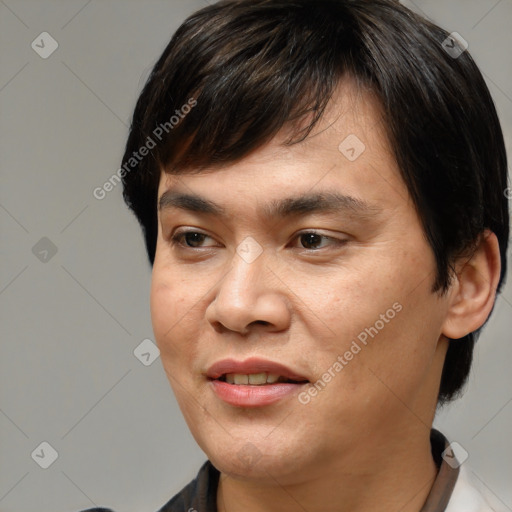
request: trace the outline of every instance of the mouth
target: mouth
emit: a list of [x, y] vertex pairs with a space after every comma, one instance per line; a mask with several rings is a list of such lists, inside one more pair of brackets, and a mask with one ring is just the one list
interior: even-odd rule
[[226, 373], [222, 375], [217, 379], [211, 379], [234, 385], [238, 385], [261, 386], [278, 383], [280, 384], [284, 383], [293, 384], [304, 384], [310, 382], [306, 379], [300, 380], [295, 380], [275, 373], [262, 372], [258, 373], [247, 374], [233, 373]]
[[217, 397], [230, 405], [238, 407], [259, 407], [272, 404], [298, 391], [300, 387], [310, 382], [307, 378], [281, 364], [266, 360], [253, 358], [241, 362], [233, 360], [223, 360], [212, 365], [206, 373], [206, 377], [210, 382], [213, 390]]

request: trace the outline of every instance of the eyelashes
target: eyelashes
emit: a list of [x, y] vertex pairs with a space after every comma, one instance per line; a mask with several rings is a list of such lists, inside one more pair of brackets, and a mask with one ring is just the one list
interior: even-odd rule
[[188, 249], [197, 248], [192, 246], [184, 245], [183, 243], [183, 239], [189, 236], [194, 235], [198, 235], [200, 239], [201, 238], [212, 238], [207, 235], [196, 231], [186, 231], [182, 232], [178, 232], [171, 237], [171, 244], [174, 246], [180, 246], [184, 248], [190, 248]]
[[[207, 234], [196, 231], [188, 230], [190, 231], [178, 231], [169, 239], [172, 246], [181, 250], [193, 250], [210, 249], [217, 246], [202, 246], [188, 245], [189, 243], [196, 244], [200, 244], [207, 239], [215, 240]], [[294, 236], [293, 241], [299, 240], [307, 245], [319, 246], [324, 241], [328, 242], [328, 247], [339, 247], [344, 245], [349, 241], [346, 239], [335, 238], [313, 230], [300, 232]], [[310, 252], [316, 252], [327, 247], [324, 246], [319, 248], [312, 248], [303, 246], [298, 249]]]

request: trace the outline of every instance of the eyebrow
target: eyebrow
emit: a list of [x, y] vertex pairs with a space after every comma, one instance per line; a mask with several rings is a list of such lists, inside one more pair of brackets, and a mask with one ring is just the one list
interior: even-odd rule
[[[373, 216], [381, 211], [381, 208], [354, 197], [335, 192], [324, 191], [316, 193], [308, 193], [298, 196], [288, 197], [271, 201], [261, 207], [261, 213], [264, 218], [271, 219], [305, 215], [315, 213], [329, 213], [346, 212], [366, 216]], [[186, 193], [182, 193], [170, 190], [163, 193], [158, 202], [159, 211], [174, 208], [225, 218], [229, 217], [227, 210], [220, 205], [199, 195]]]

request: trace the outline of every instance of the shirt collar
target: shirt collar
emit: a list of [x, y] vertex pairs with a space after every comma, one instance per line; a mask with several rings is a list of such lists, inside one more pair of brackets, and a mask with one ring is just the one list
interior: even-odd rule
[[[445, 436], [440, 432], [435, 429], [431, 429], [430, 436], [432, 455], [438, 468], [438, 472], [427, 498], [420, 512], [444, 512], [450, 499], [459, 474], [459, 465], [454, 463], [454, 467], [447, 462], [447, 458], [451, 458], [455, 460], [454, 455]], [[442, 456], [446, 450], [446, 458]]]

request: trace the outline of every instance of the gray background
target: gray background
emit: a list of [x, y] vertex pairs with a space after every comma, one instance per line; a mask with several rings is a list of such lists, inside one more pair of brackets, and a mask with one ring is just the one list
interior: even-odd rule
[[[43, 512], [74, 511], [99, 504], [115, 508], [118, 512], [155, 511], [192, 478], [205, 458], [189, 434], [158, 359], [146, 367], [132, 353], [143, 339], [153, 339], [149, 311], [150, 271], [138, 225], [123, 204], [119, 185], [100, 202], [91, 193], [118, 169], [132, 109], [148, 73], [175, 30], [187, 15], [206, 4], [203, 0], [142, 1], [100, 0], [38, 1], [0, 0], [1, 63], [0, 68], [0, 157], [2, 181], [0, 200], [1, 248], [0, 300], [1, 310], [0, 401], [0, 511], [5, 512]], [[510, 438], [512, 414], [511, 344], [512, 288], [509, 282], [477, 347], [473, 372], [465, 397], [439, 414], [435, 425], [467, 450], [469, 458], [466, 463], [502, 504], [512, 511], [512, 448]], [[469, 49], [484, 73], [499, 110], [510, 156], [512, 128], [511, 0], [418, 0], [406, 3], [449, 30], [458, 32], [469, 42]], [[50, 58], [42, 59], [30, 45], [45, 30], [60, 44]], [[46, 470], [36, 464], [50, 457], [48, 449], [31, 458], [31, 454], [45, 440], [58, 452], [58, 459]]]

